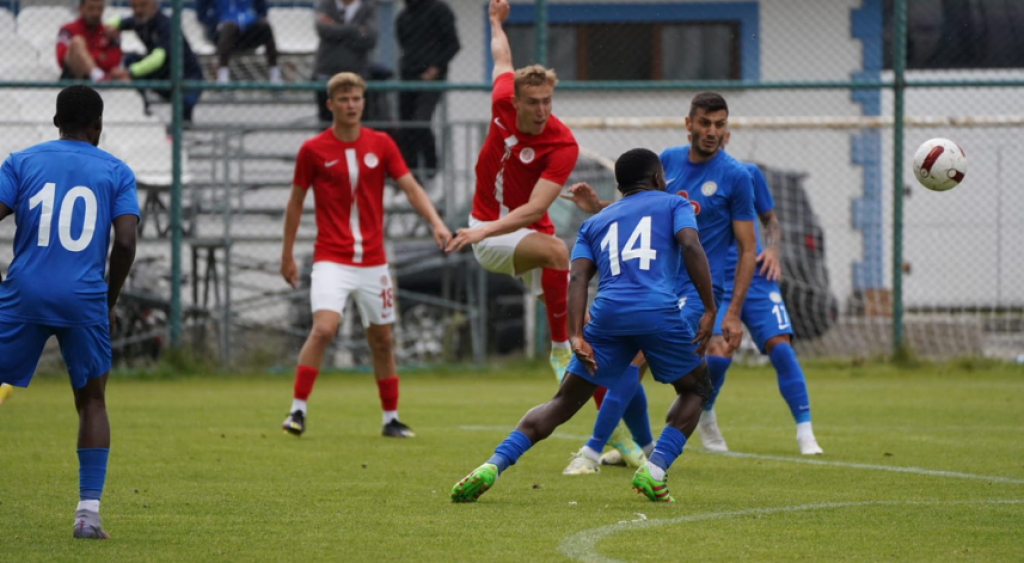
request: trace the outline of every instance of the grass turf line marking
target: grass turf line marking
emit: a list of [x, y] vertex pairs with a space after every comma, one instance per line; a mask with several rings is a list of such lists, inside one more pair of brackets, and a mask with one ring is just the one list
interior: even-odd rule
[[596, 549], [597, 542], [607, 536], [620, 532], [659, 527], [680, 523], [729, 518], [750, 515], [758, 515], [827, 509], [872, 506], [919, 506], [987, 504], [991, 505], [1004, 504], [1023, 504], [1024, 500], [1016, 499], [1001, 500], [961, 501], [875, 501], [820, 503], [769, 508], [757, 508], [725, 512], [689, 515], [666, 519], [625, 521], [583, 531], [567, 537], [559, 546], [559, 552], [572, 559], [586, 563], [627, 563], [623, 561], [603, 556]]

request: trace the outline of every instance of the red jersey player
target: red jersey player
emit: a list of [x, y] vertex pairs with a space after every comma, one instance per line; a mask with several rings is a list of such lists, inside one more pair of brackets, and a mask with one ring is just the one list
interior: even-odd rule
[[119, 41], [115, 38], [110, 38], [101, 23], [105, 0], [79, 0], [79, 19], [62, 26], [58, 34], [56, 49], [56, 56], [58, 64], [62, 69], [61, 79], [78, 79], [89, 78], [95, 82], [110, 78], [112, 73], [116, 73], [122, 57]]
[[360, 126], [364, 104], [365, 83], [358, 75], [346, 72], [334, 75], [328, 83], [326, 105], [333, 115], [333, 126], [304, 142], [298, 153], [292, 189], [285, 216], [281, 273], [290, 286], [298, 286], [298, 274], [292, 251], [307, 191], [311, 186], [314, 192], [317, 235], [315, 243], [311, 287], [313, 327], [299, 355], [291, 410], [282, 427], [286, 432], [300, 436], [305, 430], [306, 403], [318, 373], [325, 352], [335, 336], [346, 300], [351, 295], [358, 307], [373, 359], [374, 372], [384, 413], [383, 436], [406, 438], [414, 435], [397, 417], [398, 383], [392, 346], [393, 288], [385, 258], [383, 226], [383, 199], [385, 174], [393, 179], [416, 211], [429, 222], [439, 248], [444, 248], [451, 236], [426, 194], [410, 173], [395, 144], [389, 135]]
[[556, 237], [547, 210], [560, 193], [577, 160], [578, 146], [570, 130], [552, 115], [552, 96], [557, 80], [554, 72], [536, 64], [514, 71], [508, 40], [501, 26], [510, 13], [507, 0], [491, 0], [489, 9], [493, 71], [492, 113], [489, 131], [476, 163], [476, 185], [469, 227], [459, 230], [446, 249], [454, 253], [470, 243], [479, 263], [489, 271], [523, 277], [529, 286], [535, 271], [541, 269], [541, 284], [552, 341], [551, 363], [557, 378], [561, 379], [571, 357], [566, 326], [569, 255], [565, 244]]

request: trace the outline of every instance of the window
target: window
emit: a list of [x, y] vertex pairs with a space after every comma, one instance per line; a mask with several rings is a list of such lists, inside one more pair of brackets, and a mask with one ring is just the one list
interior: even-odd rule
[[[740, 78], [740, 52], [738, 24], [726, 22], [689, 22], [668, 24], [646, 23], [621, 23], [551, 24], [548, 31], [548, 65], [555, 69], [560, 78], [568, 80], [712, 80]], [[535, 63], [535, 32], [532, 24], [514, 24], [506, 26], [514, 61], [517, 65]]]
[[[1024, 68], [1024, 3], [1020, 0], [907, 0], [907, 69], [973, 69]], [[883, 9], [884, 43], [884, 64], [886, 69], [892, 69], [892, 49], [893, 0], [885, 0]]]

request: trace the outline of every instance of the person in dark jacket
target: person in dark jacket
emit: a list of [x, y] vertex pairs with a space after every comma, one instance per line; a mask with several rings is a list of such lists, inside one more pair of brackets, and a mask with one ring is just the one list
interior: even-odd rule
[[[404, 81], [443, 81], [447, 79], [448, 65], [460, 48], [454, 14], [448, 5], [441, 0], [405, 0], [406, 7], [396, 19], [396, 35], [402, 51], [400, 62], [400, 78]], [[402, 127], [399, 134], [398, 143], [404, 159], [413, 171], [424, 170], [430, 178], [437, 172], [437, 155], [435, 138], [430, 127]], [[401, 121], [430, 122], [442, 92], [436, 91], [401, 92], [399, 96], [399, 113]]]
[[[354, 72], [365, 79], [369, 79], [369, 53], [375, 47], [378, 37], [376, 7], [374, 0], [319, 0], [316, 9], [315, 27], [320, 40], [315, 57], [313, 80], [326, 83], [331, 77], [340, 72]], [[317, 102], [319, 119], [323, 122], [331, 122], [334, 118], [326, 106], [327, 99], [326, 88], [317, 90]], [[368, 102], [364, 112], [371, 110]]]
[[[106, 25], [106, 32], [113, 37], [119, 37], [122, 31], [131, 30], [135, 32], [148, 51], [145, 55], [134, 53], [126, 54], [124, 58], [124, 67], [116, 69], [111, 75], [112, 79], [126, 81], [135, 79], [142, 80], [166, 80], [170, 79], [171, 59], [171, 18], [159, 10], [156, 0], [130, 0], [133, 17], [111, 19]], [[183, 76], [186, 80], [202, 80], [203, 76], [200, 65], [186, 38], [182, 36]], [[200, 96], [201, 91], [185, 91], [183, 96], [184, 118], [185, 122], [191, 122], [193, 110]], [[165, 100], [169, 100], [172, 92], [158, 89], [156, 93]]]
[[269, 78], [272, 83], [281, 83], [282, 79], [278, 63], [278, 53], [273, 31], [267, 20], [267, 8], [265, 0], [196, 0], [196, 13], [205, 30], [206, 37], [216, 45], [219, 66], [217, 74], [217, 82], [226, 83], [230, 81], [230, 74], [228, 65], [232, 52], [256, 49], [261, 45], [265, 47]]

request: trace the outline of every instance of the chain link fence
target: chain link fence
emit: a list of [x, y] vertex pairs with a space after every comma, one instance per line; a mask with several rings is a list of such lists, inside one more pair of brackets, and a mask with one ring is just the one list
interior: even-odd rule
[[[543, 61], [560, 74], [554, 113], [571, 127], [583, 150], [572, 181], [591, 181], [606, 199], [615, 195], [609, 163], [634, 146], [659, 150], [688, 142], [684, 119], [691, 96], [703, 89], [721, 90], [731, 106], [729, 153], [764, 169], [783, 228], [783, 294], [793, 318], [801, 354], [831, 357], [868, 357], [893, 351], [893, 318], [902, 319], [904, 343], [920, 355], [937, 358], [974, 355], [1011, 359], [1024, 353], [1024, 255], [1020, 254], [1024, 195], [1013, 186], [1024, 166], [1012, 153], [1024, 127], [1024, 3], [1008, 0], [906, 0], [906, 82], [902, 155], [902, 218], [894, 216], [895, 76], [893, 68], [894, 9], [905, 0], [754, 0], [698, 2], [561, 2], [514, 4], [506, 26], [516, 66]], [[362, 73], [370, 82], [365, 122], [392, 134], [450, 228], [465, 227], [474, 184], [473, 164], [489, 123], [490, 32], [484, 2], [464, 0], [277, 2], [252, 2], [252, 14], [240, 16], [237, 37], [214, 16], [218, 2], [183, 3], [181, 32], [197, 62], [192, 76], [186, 60], [184, 79], [206, 81], [181, 134], [181, 272], [172, 276], [172, 110], [161, 91], [104, 88], [105, 130], [100, 146], [126, 161], [137, 174], [143, 216], [138, 263], [124, 293], [116, 355], [127, 361], [157, 357], [168, 344], [172, 289], [181, 290], [181, 339], [223, 361], [290, 365], [309, 328], [308, 279], [294, 291], [278, 275], [281, 226], [298, 146], [324, 127], [320, 94], [326, 76], [346, 69]], [[542, 339], [536, 308], [516, 281], [480, 271], [470, 253], [445, 258], [433, 248], [428, 230], [393, 186], [385, 197], [389, 260], [398, 284], [397, 354], [401, 363], [452, 361], [533, 350]], [[129, 21], [154, 0], [60, 2], [13, 0], [0, 3], [0, 153], [5, 154], [57, 136], [51, 122], [59, 78], [73, 65], [59, 46], [77, 43], [61, 27], [101, 5], [100, 22]], [[932, 137], [948, 137], [962, 146], [971, 162], [964, 184], [949, 193], [931, 193], [915, 183], [910, 165], [917, 145]], [[327, 361], [337, 366], [367, 363], [369, 355], [353, 308]], [[119, 67], [144, 77], [137, 56], [152, 54], [141, 31], [120, 31], [121, 60], [103, 72], [115, 86]], [[583, 216], [561, 200], [551, 211], [560, 235], [570, 243]], [[310, 256], [316, 231], [309, 197], [296, 244], [296, 256]], [[0, 223], [0, 270], [10, 264], [14, 221]], [[895, 286], [893, 245], [897, 230], [902, 237], [901, 296]]]

